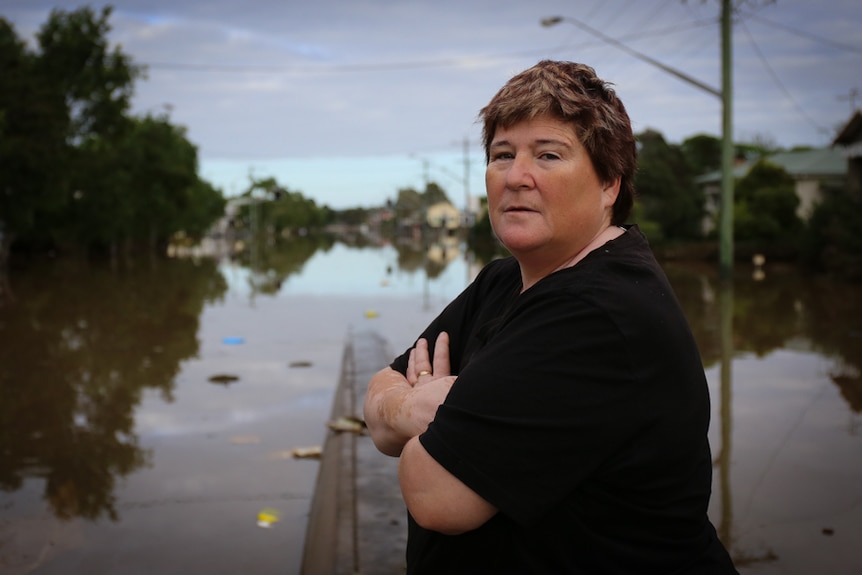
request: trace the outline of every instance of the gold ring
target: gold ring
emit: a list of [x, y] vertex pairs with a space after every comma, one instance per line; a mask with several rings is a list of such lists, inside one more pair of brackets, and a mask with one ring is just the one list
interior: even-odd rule
[[420, 377], [424, 375], [431, 375], [432, 372], [427, 370], [423, 370], [419, 372], [418, 371], [418, 376]]

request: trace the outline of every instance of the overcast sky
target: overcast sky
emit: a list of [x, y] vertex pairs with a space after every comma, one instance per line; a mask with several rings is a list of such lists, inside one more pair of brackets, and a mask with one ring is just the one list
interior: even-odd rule
[[[198, 146], [202, 176], [231, 196], [247, 188], [250, 177], [275, 177], [282, 185], [335, 208], [378, 205], [405, 187], [423, 188], [425, 179], [438, 182], [460, 206], [467, 194], [482, 195], [484, 168], [476, 114], [510, 76], [544, 58], [577, 60], [588, 64], [615, 87], [629, 110], [636, 133], [651, 127], [676, 144], [697, 133], [721, 135], [721, 102], [715, 95], [682, 81], [568, 21], [549, 28], [540, 26], [541, 18], [558, 15], [574, 19], [639, 52], [718, 90], [721, 84], [719, 0], [523, 0], [519, 2], [476, 0], [115, 0], [110, 40], [147, 69], [146, 78], [137, 81], [133, 112], [137, 114], [169, 112], [172, 123], [187, 127], [189, 139]], [[862, 3], [858, 0], [742, 2], [734, 24], [734, 140], [765, 140], [780, 146], [807, 145], [826, 146], [862, 100]], [[83, 4], [71, 1], [0, 0], [0, 15], [13, 23], [20, 37], [30, 41], [53, 7], [71, 10]]]

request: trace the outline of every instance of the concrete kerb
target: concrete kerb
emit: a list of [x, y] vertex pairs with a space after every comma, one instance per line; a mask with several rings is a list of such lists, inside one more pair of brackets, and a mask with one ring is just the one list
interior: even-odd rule
[[[397, 480], [397, 458], [388, 457], [377, 451], [369, 436], [328, 429], [324, 443], [315, 491], [312, 500], [307, 528], [301, 575], [392, 575], [405, 573], [405, 553], [407, 536], [406, 513]], [[343, 352], [341, 374], [333, 400], [330, 422], [345, 417], [361, 417], [367, 384], [372, 375], [391, 361], [392, 355], [384, 338], [374, 331], [355, 332], [349, 331]]]

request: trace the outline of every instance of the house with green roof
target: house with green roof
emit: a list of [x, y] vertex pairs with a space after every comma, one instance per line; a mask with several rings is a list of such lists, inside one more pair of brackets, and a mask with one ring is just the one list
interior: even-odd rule
[[857, 110], [833, 141], [833, 146], [846, 158], [848, 175], [848, 187], [850, 191], [858, 196], [862, 195], [862, 110]]
[[[795, 181], [796, 192], [799, 199], [797, 213], [804, 221], [809, 218], [816, 203], [822, 198], [823, 190], [834, 185], [842, 186], [846, 184], [848, 175], [848, 162], [841, 150], [831, 147], [798, 151], [778, 152], [754, 159], [743, 159], [736, 162], [733, 171], [734, 180], [738, 181], [746, 175], [758, 160], [764, 159], [783, 168]], [[703, 232], [708, 233], [715, 229], [716, 217], [720, 208], [721, 182], [721, 171], [717, 170], [703, 175], [695, 179], [705, 196], [705, 215], [703, 223]]]

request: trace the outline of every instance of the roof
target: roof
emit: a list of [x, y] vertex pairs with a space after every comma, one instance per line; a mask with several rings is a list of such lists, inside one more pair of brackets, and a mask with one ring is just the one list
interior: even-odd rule
[[862, 110], [857, 110], [835, 138], [832, 145], [847, 145], [862, 141]]
[[[734, 178], [741, 178], [748, 174], [753, 165], [760, 159], [764, 159], [781, 167], [797, 180], [806, 177], [825, 178], [846, 176], [848, 168], [846, 156], [839, 150], [832, 148], [820, 148], [804, 151], [779, 152], [746, 162], [733, 168]], [[703, 184], [721, 181], [721, 171], [717, 170], [695, 178], [697, 183]]]

